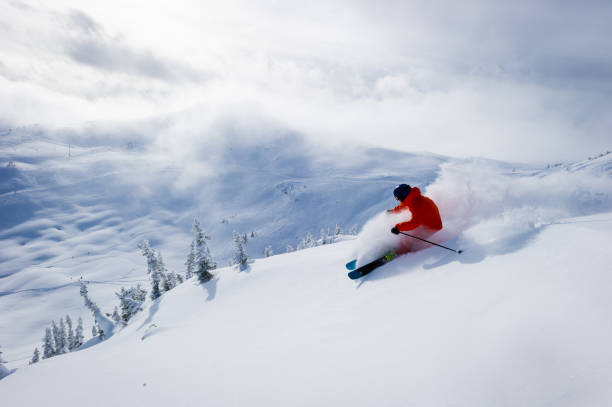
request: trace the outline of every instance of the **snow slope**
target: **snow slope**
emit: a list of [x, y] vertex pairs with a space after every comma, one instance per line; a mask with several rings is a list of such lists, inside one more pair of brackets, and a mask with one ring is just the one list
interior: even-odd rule
[[[101, 405], [277, 405], [348, 405], [352, 406], [461, 405], [479, 406], [508, 405], [600, 406], [612, 403], [612, 329], [608, 314], [612, 306], [609, 244], [612, 239], [612, 212], [599, 215], [571, 219], [540, 227], [540, 232], [504, 254], [470, 242], [461, 256], [435, 248], [404, 256], [357, 282], [347, 280], [343, 265], [354, 245], [354, 240], [257, 260], [248, 272], [240, 273], [231, 268], [219, 270], [215, 280], [201, 286], [191, 280], [163, 296], [111, 339], [89, 349], [50, 359], [17, 371], [0, 382], [0, 392], [5, 405]], [[459, 239], [448, 244], [467, 244]]]
[[337, 223], [347, 231], [354, 225], [361, 225], [375, 213], [394, 204], [390, 190], [400, 182], [427, 184], [434, 180], [444, 157], [401, 153], [375, 149], [357, 149], [334, 151], [307, 143], [297, 135], [280, 131], [275, 136], [261, 135], [258, 142], [251, 141], [252, 127], [245, 134], [231, 126], [223, 124], [209, 130], [211, 137], [196, 137], [188, 151], [175, 152], [165, 139], [148, 138], [142, 134], [152, 129], [106, 131], [94, 128], [73, 136], [67, 131], [56, 134], [35, 127], [11, 130], [0, 137], [0, 309], [9, 310], [0, 321], [0, 341], [12, 366], [25, 365], [48, 325], [68, 313], [74, 321], [81, 315], [85, 323], [85, 332], [89, 332], [92, 320], [76, 290], [78, 279], [82, 277], [90, 282], [89, 289], [98, 304], [111, 312], [117, 301], [115, 294], [121, 287], [147, 283], [146, 265], [136, 246], [146, 238], [161, 251], [170, 270], [182, 272], [189, 248], [193, 218], [197, 216], [211, 238], [211, 252], [218, 264], [227, 265], [233, 251], [232, 232], [256, 232], [247, 247], [250, 257], [262, 257], [264, 248], [270, 244], [275, 253], [284, 253], [287, 243], [295, 247], [308, 232], [318, 237], [322, 228], [333, 230]]
[[[0, 137], [0, 340], [8, 368], [17, 371], [0, 382], [0, 393], [20, 405], [30, 405], [38, 397], [71, 405], [75, 393], [96, 405], [120, 399], [156, 405], [171, 397], [183, 405], [269, 404], [375, 404], [376, 399], [387, 405], [517, 404], [592, 405], [609, 404], [609, 356], [603, 344], [610, 339], [606, 321], [611, 209], [612, 205], [612, 157], [608, 154], [580, 163], [535, 167], [477, 159], [463, 159], [362, 148], [331, 149], [312, 145], [293, 133], [245, 130], [222, 123], [210, 129], [211, 136], [194, 135], [187, 149], [171, 144], [172, 137], [145, 137], [147, 131], [89, 129], [89, 135], [47, 132], [33, 128], [11, 130]], [[164, 295], [160, 301], [149, 305], [129, 326], [101, 344], [28, 367], [27, 362], [50, 322], [68, 314], [75, 320], [81, 315], [88, 333], [93, 319], [78, 294], [78, 278], [88, 280], [90, 295], [105, 312], [112, 312], [120, 286], [148, 285], [145, 262], [135, 246], [145, 238], [162, 251], [169, 269], [182, 272], [191, 237], [190, 225], [197, 215], [210, 235], [212, 254], [222, 267], [232, 253], [231, 231], [256, 232], [248, 247], [251, 257], [261, 257], [264, 246], [272, 245], [277, 254], [309, 233], [340, 224], [347, 230], [353, 223], [363, 226], [358, 240], [257, 260], [247, 274], [221, 268], [214, 281], [202, 286], [189, 282]], [[397, 237], [389, 235], [390, 220], [379, 212], [394, 205], [391, 188], [402, 181], [418, 186], [438, 203], [446, 229], [433, 239], [467, 251], [459, 257], [436, 247], [399, 259], [356, 284], [347, 279], [343, 264], [372, 246], [381, 251]], [[77, 392], [49, 398], [67, 383], [84, 383]], [[40, 393], [24, 392], [28, 381], [40, 383]], [[178, 131], [160, 123], [161, 132]], [[100, 397], [98, 389], [113, 389]]]

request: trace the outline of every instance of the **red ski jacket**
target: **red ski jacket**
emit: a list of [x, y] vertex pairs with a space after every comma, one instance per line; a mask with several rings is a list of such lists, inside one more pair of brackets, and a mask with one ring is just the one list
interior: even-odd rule
[[404, 210], [409, 209], [412, 214], [412, 217], [410, 221], [400, 223], [396, 225], [397, 229], [401, 231], [409, 231], [421, 226], [437, 231], [442, 229], [442, 223], [438, 208], [432, 200], [422, 195], [418, 187], [412, 187], [407, 197], [397, 206], [391, 211], [394, 213], [398, 213]]

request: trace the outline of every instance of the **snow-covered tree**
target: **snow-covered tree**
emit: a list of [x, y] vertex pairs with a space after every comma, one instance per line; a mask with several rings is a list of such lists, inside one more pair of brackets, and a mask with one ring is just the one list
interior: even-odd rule
[[104, 330], [100, 325], [98, 321], [96, 319], [95, 323], [97, 328], [97, 335], [100, 340], [102, 340], [106, 339], [106, 334]]
[[152, 288], [151, 293], [151, 299], [155, 300], [162, 295], [162, 276], [160, 272], [159, 258], [155, 250], [151, 248], [148, 240], [146, 240], [137, 246], [141, 249], [142, 255], [147, 259], [147, 273], [150, 275]]
[[75, 332], [74, 340], [72, 344], [72, 348], [73, 350], [78, 348], [84, 343], [83, 326], [82, 318], [80, 317], [79, 316], [77, 326]]
[[286, 246], [286, 251], [287, 253], [292, 252], [295, 250], [292, 245], [288, 244]]
[[63, 318], [60, 318], [59, 326], [57, 328], [57, 336], [53, 339], [55, 339], [56, 349], [56, 353], [59, 354], [68, 353], [67, 344], [67, 340], [66, 327]]
[[[65, 353], [65, 328], [63, 321], [61, 318], [60, 322], [60, 326], [57, 325], [55, 321], [52, 321], [52, 330], [54, 345], [54, 354], [61, 354]], [[63, 326], [64, 330], [62, 333], [61, 327]]]
[[298, 245], [297, 249], [300, 250], [314, 247], [317, 245], [314, 237], [309, 231], [307, 234]]
[[36, 347], [33, 354], [32, 358], [29, 363], [30, 364], [38, 363], [40, 359], [40, 353], [37, 347]]
[[191, 242], [190, 249], [190, 250], [185, 263], [186, 267], [186, 273], [185, 278], [188, 279], [192, 277], [196, 269], [196, 260], [195, 243], [195, 239]]
[[264, 250], [264, 253], [265, 257], [269, 257], [274, 255], [274, 253], [272, 247], [273, 246], [266, 246]]
[[68, 351], [72, 351], [74, 342], [74, 332], [72, 323], [71, 319], [68, 314], [67, 316], [66, 314], [67, 335], [66, 340], [66, 345], [68, 349]]
[[98, 337], [103, 338], [109, 337], [113, 334], [114, 330], [114, 323], [103, 314], [98, 307], [89, 297], [87, 287], [85, 283], [81, 279], [80, 284], [80, 295], [84, 298], [85, 304], [91, 311], [95, 320], [98, 325]]
[[92, 327], [92, 337], [94, 337], [94, 338], [98, 336], [98, 331], [97, 326], [94, 322], [94, 325]]
[[328, 243], [328, 234], [323, 227], [320, 232], [320, 239], [321, 245], [324, 245], [330, 243], [329, 241]]
[[356, 224], [349, 230], [349, 234], [352, 235], [357, 235], [358, 233], [358, 227]]
[[55, 351], [53, 337], [51, 328], [47, 327], [45, 330], [45, 335], [43, 338], [43, 359], [46, 359], [54, 356], [55, 355]]
[[8, 368], [5, 366], [6, 360], [5, 362], [2, 356], [2, 352], [0, 348], [0, 379], [1, 379], [11, 373], [9, 372]]
[[166, 267], [162, 257], [161, 251], [157, 251], [157, 265], [158, 271], [160, 278], [161, 284], [161, 289], [163, 293], [169, 291], [178, 285], [175, 272], [169, 273]]
[[339, 224], [336, 224], [334, 231], [334, 236], [337, 237], [343, 234], [343, 231]]
[[123, 286], [120, 291], [120, 292], [116, 294], [120, 301], [120, 320], [125, 324], [139, 311], [146, 298], [146, 291], [138, 285], [136, 287], [132, 287], [126, 290]]
[[3, 364], [7, 362], [3, 359], [2, 353], [3, 355], [3, 351], [1, 349], [1, 345], [0, 348], [0, 364]]
[[198, 276], [198, 278], [201, 283], [205, 283], [213, 278], [212, 270], [216, 269], [216, 264], [213, 260], [206, 241], [212, 239], [203, 231], [197, 217], [194, 221], [193, 229], [194, 233], [195, 261], [195, 272]]
[[246, 243], [246, 235], [242, 235], [235, 231], [234, 231], [233, 235], [234, 243], [234, 254], [233, 256], [234, 264], [238, 266], [240, 271], [247, 269], [248, 260], [248, 256], [246, 250], [244, 246]]
[[115, 323], [119, 323], [121, 320], [121, 318], [118, 311], [117, 306], [115, 306], [114, 309], [112, 316], [112, 318]]

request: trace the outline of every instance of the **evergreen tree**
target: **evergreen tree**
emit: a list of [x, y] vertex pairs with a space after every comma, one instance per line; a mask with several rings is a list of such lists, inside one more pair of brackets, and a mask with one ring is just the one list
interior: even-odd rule
[[146, 291], [141, 288], [139, 284], [135, 287], [132, 287], [126, 290], [123, 286], [120, 291], [120, 292], [116, 294], [120, 301], [120, 319], [126, 325], [132, 316], [142, 309], [141, 307], [146, 298]]
[[98, 331], [103, 331], [103, 336], [98, 332], [98, 337], [104, 337], [112, 335], [114, 330], [114, 323], [103, 314], [98, 307], [89, 297], [87, 288], [85, 283], [81, 279], [80, 284], [80, 295], [84, 298], [85, 304], [91, 311], [95, 320], [98, 325]]
[[67, 335], [66, 342], [69, 351], [73, 351], [74, 339], [74, 333], [71, 319], [68, 314], [67, 316], [66, 314]]
[[118, 311], [117, 307], [115, 305], [114, 310], [112, 315], [112, 319], [116, 322], [114, 323], [119, 323], [121, 320], [121, 318]]
[[322, 228], [320, 232], [320, 235], [321, 245], [324, 245], [328, 243], [328, 237], [327, 239], [328, 234], [326, 232], [324, 228]]
[[66, 327], [63, 318], [60, 318], [60, 322], [57, 331], [57, 337], [55, 338], [56, 348], [56, 353], [59, 354], [67, 353], [68, 349], [67, 348], [67, 340]]
[[350, 229], [349, 234], [352, 235], [357, 235], [358, 233], [358, 227], [356, 224]]
[[104, 330], [102, 328], [96, 320], [97, 327], [99, 340], [100, 339], [102, 341], [106, 339], [106, 334]]
[[62, 353], [62, 349], [59, 328], [55, 321], [53, 319], [52, 324], [52, 329], [54, 348], [54, 355], [60, 354]]
[[36, 347], [34, 351], [32, 359], [30, 360], [29, 364], [33, 364], [39, 362], [40, 358], [40, 353], [37, 347]]
[[286, 251], [287, 253], [292, 252], [295, 250], [290, 244], [287, 244], [286, 247]]
[[206, 241], [211, 239], [202, 229], [199, 222], [196, 217], [193, 225], [195, 249], [195, 272], [198, 276], [198, 278], [201, 283], [205, 283], [213, 278], [212, 270], [216, 269], [216, 264], [213, 260]]
[[190, 251], [188, 255], [187, 259], [185, 263], [187, 271], [185, 277], [187, 279], [188, 279], [192, 277], [195, 271], [196, 267], [196, 259], [195, 244], [195, 240], [192, 240], [190, 247]]
[[268, 246], [264, 249], [264, 253], [265, 257], [269, 257], [274, 255], [274, 253], [272, 247], [273, 246]]
[[45, 335], [43, 339], [43, 359], [46, 359], [54, 356], [55, 355], [55, 351], [53, 338], [51, 329], [47, 327], [45, 330]]
[[234, 231], [233, 235], [234, 243], [234, 257], [233, 255], [234, 264], [238, 266], [240, 271], [244, 271], [247, 267], [248, 261], [248, 256], [246, 250], [244, 246], [246, 243], [246, 236], [238, 233]]
[[339, 224], [336, 224], [334, 231], [334, 236], [337, 237], [343, 234], [343, 230], [341, 228]]
[[313, 235], [309, 232], [307, 234], [298, 245], [297, 249], [300, 250], [315, 247], [317, 244], [315, 239]]
[[162, 288], [161, 283], [162, 277], [160, 274], [160, 270], [159, 259], [155, 250], [151, 248], [148, 240], [146, 240], [137, 246], [140, 248], [143, 255], [147, 260], [147, 273], [150, 275], [152, 288], [151, 293], [151, 299], [155, 300], [162, 295]]
[[164, 292], [170, 291], [172, 289], [176, 286], [176, 281], [175, 277], [170, 277], [167, 269], [164, 264], [162, 256], [161, 251], [157, 251], [157, 264], [158, 272], [160, 277], [161, 289]]
[[94, 338], [98, 336], [98, 331], [96, 323], [94, 323], [94, 325], [92, 327], [92, 337], [94, 337]]
[[81, 317], [79, 317], [78, 320], [77, 327], [75, 331], [75, 333], [74, 340], [72, 344], [72, 348], [73, 350], [79, 348], [84, 342], [83, 327], [83, 323]]
[[[11, 373], [9, 372], [8, 368], [5, 365], [6, 361], [2, 358], [2, 352], [0, 348], [0, 379], [1, 379]], [[1, 397], [0, 399], [1, 401]]]

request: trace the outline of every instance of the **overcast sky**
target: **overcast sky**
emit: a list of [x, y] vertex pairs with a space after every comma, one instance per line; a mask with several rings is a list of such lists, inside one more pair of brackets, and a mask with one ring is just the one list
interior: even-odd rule
[[229, 115], [246, 110], [318, 140], [363, 143], [409, 151], [425, 151], [454, 156], [477, 156], [516, 161], [580, 160], [612, 148], [612, 23], [612, 1], [444, 1], [149, 1], [30, 1], [4, 0], [0, 2], [0, 124], [4, 127], [37, 123], [47, 126], [72, 127], [88, 121], [123, 121], [146, 120], [168, 114], [203, 111]]

